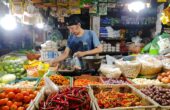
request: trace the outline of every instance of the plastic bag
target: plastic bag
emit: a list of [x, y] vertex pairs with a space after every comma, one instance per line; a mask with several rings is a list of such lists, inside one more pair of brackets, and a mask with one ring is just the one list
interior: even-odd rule
[[108, 65], [112, 65], [115, 61], [117, 59], [109, 55], [106, 55], [106, 61]]
[[119, 78], [121, 74], [122, 73], [120, 69], [112, 65], [108, 65], [105, 64], [101, 65], [100, 70], [102, 73], [104, 75], [108, 78]]
[[164, 73], [165, 72], [170, 71], [170, 58], [166, 58], [162, 60], [163, 68]]
[[165, 51], [165, 50], [170, 48], [170, 44], [169, 46], [170, 40], [170, 35], [166, 33], [163, 33], [163, 34], [155, 36], [153, 40], [143, 48], [142, 53], [149, 53], [154, 55], [159, 53], [160, 54]]
[[46, 94], [48, 94], [59, 91], [59, 87], [51, 81], [48, 77], [44, 77], [45, 85], [46, 90], [45, 88], [46, 92], [45, 90]]
[[117, 67], [119, 67], [122, 72], [126, 77], [131, 78], [136, 78], [138, 75], [140, 71], [141, 67], [141, 63], [140, 62], [136, 60], [130, 61], [116, 60], [115, 63]]
[[141, 55], [137, 57], [137, 60], [142, 64], [142, 68], [141, 69], [140, 74], [145, 75], [154, 75], [158, 73], [162, 70], [162, 64], [161, 60], [156, 59], [154, 56], [146, 55]]

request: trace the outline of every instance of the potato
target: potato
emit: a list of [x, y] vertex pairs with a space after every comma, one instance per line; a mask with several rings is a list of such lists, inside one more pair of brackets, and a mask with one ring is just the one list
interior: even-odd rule
[[165, 77], [160, 80], [164, 83], [168, 83], [169, 81], [170, 80], [166, 77]]
[[157, 78], [160, 82], [163, 77], [159, 75]]

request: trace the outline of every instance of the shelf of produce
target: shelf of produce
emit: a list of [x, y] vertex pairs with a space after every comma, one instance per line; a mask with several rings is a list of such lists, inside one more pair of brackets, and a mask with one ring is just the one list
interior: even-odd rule
[[[45, 94], [46, 88], [42, 88], [40, 92], [35, 99], [33, 103], [34, 103], [34, 105], [31, 110], [40, 109], [46, 109], [46, 110], [50, 108], [54, 109], [59, 110], [58, 108], [66, 108], [63, 110], [68, 109], [72, 109], [73, 106], [74, 108], [74, 110], [76, 109], [83, 108], [85, 110], [90, 110], [90, 109], [93, 105], [92, 101], [89, 100], [92, 100], [89, 94], [90, 94], [90, 92], [88, 88], [82, 87], [61, 87], [60, 85], [59, 90], [59, 92], [53, 92], [53, 95]], [[45, 107], [44, 105], [44, 101], [45, 102], [47, 103]], [[58, 97], [55, 97], [56, 95]], [[53, 96], [54, 94], [55, 96]], [[64, 97], [64, 101], [63, 99]], [[78, 95], [80, 96], [77, 96]]]
[[94, 85], [98, 85], [103, 84], [103, 83], [100, 77], [98, 76], [97, 76], [83, 75], [81, 76], [77, 76], [73, 78], [73, 86], [85, 86], [93, 84]]
[[106, 40], [113, 41], [121, 41], [121, 39], [120, 38], [116, 38], [106, 37], [101, 37], [98, 39], [102, 40]]
[[133, 84], [133, 82], [126, 78], [127, 77], [122, 76], [118, 78], [111, 78], [101, 77], [102, 82], [105, 84]]
[[101, 27], [111, 26], [111, 27], [120, 29], [121, 28], [133, 28], [131, 29], [136, 28], [150, 28], [155, 27], [155, 24], [148, 24], [144, 25], [130, 24], [119, 24], [115, 25], [107, 24], [101, 24]]
[[159, 85], [150, 85], [146, 84], [148, 85], [133, 85], [134, 87], [138, 89], [144, 94], [152, 99], [160, 108], [159, 110], [170, 110], [170, 103], [169, 99], [170, 95], [169, 97], [170, 91], [170, 85], [161, 84]]
[[[91, 85], [90, 88], [91, 94], [92, 92], [91, 96], [93, 100], [96, 107], [96, 110], [129, 110], [127, 109], [136, 110], [145, 110], [149, 109], [156, 110], [156, 109], [158, 106], [154, 101], [147, 97], [139, 91], [133, 87], [133, 89], [131, 86], [127, 85]], [[114, 98], [113, 96], [110, 96], [110, 94], [114, 94]], [[121, 100], [116, 100], [116, 98], [118, 98]], [[132, 102], [136, 102], [137, 103], [132, 103]], [[133, 99], [137, 99], [136, 101]], [[135, 98], [130, 98], [133, 97]], [[126, 103], [121, 103], [124, 102]], [[128, 103], [128, 107], [127, 105]]]

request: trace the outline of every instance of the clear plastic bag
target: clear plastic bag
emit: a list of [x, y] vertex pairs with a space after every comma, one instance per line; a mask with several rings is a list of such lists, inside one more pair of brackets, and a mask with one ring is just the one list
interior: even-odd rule
[[145, 75], [154, 75], [158, 73], [162, 70], [162, 64], [161, 60], [159, 60], [153, 56], [149, 55], [141, 55], [137, 57], [137, 59], [142, 65], [141, 69], [140, 74]]
[[170, 58], [166, 58], [162, 60], [163, 68], [164, 73], [165, 72], [170, 71]]
[[126, 77], [131, 78], [136, 78], [140, 72], [141, 67], [141, 63], [138, 61], [137, 60], [131, 61], [116, 60], [115, 63], [117, 67], [119, 67], [122, 72]]
[[51, 81], [48, 77], [44, 77], [45, 85], [46, 90], [45, 88], [46, 92], [45, 90], [46, 94], [48, 94], [59, 91], [59, 87]]
[[108, 78], [119, 78], [122, 72], [121, 71], [119, 68], [112, 65], [102, 64], [100, 68], [100, 70], [104, 76], [106, 76]]

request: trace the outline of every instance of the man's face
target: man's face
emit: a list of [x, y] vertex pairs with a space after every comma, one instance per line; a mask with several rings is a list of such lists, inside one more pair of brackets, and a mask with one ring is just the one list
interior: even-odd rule
[[71, 33], [75, 35], [78, 35], [80, 31], [80, 25], [78, 24], [76, 25], [68, 26], [68, 28], [70, 32]]

